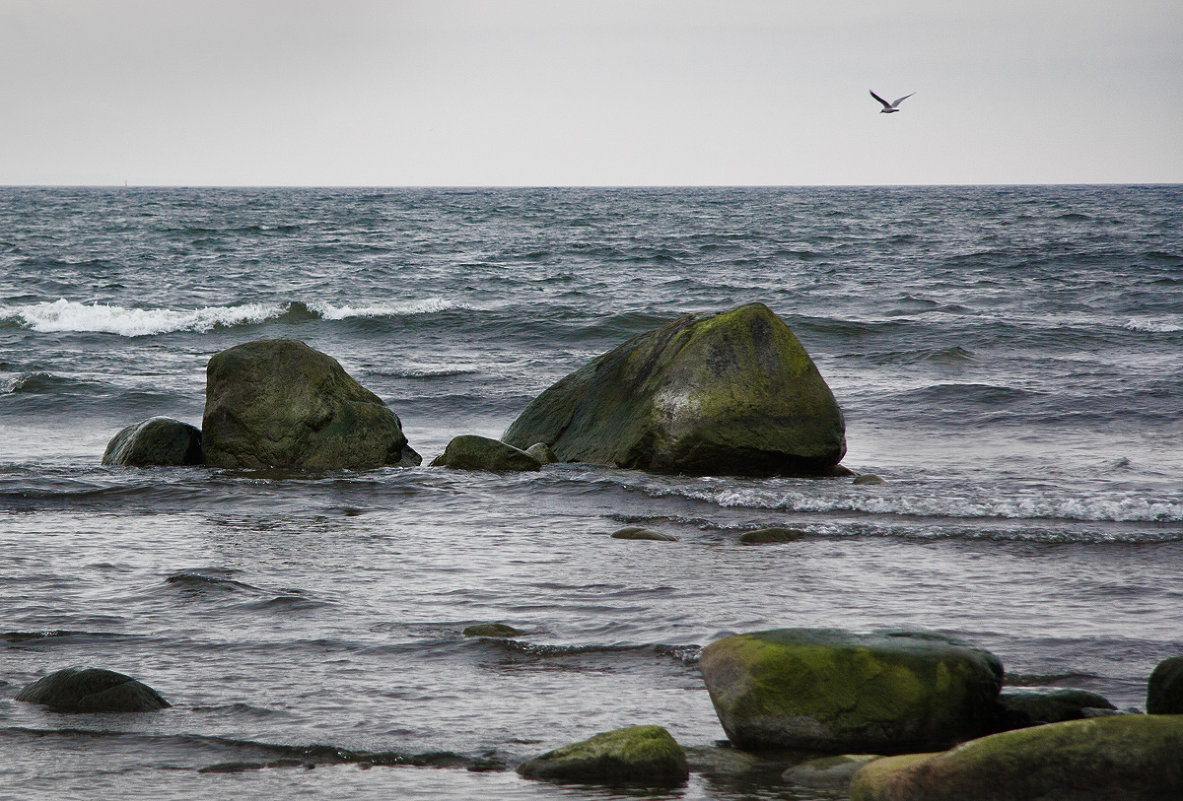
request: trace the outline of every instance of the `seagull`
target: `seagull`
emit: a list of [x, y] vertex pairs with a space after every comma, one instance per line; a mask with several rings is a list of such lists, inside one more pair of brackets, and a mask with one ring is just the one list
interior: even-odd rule
[[871, 96], [873, 97], [885, 107], [879, 113], [895, 113], [900, 110], [898, 107], [901, 102], [914, 94], [914, 92], [899, 98], [893, 102], [889, 103], [873, 91], [870, 91]]

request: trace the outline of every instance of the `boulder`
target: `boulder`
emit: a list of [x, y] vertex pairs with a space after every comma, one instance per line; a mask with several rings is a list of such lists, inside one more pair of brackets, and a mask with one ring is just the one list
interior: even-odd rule
[[647, 528], [636, 526], [627, 526], [612, 533], [610, 538], [626, 540], [638, 540], [668, 542], [677, 542], [677, 538], [671, 535], [655, 531]]
[[807, 537], [808, 533], [800, 530], [778, 527], [770, 527], [743, 533], [739, 538], [740, 543], [747, 545], [755, 545], [781, 543], [796, 541]]
[[1114, 706], [1103, 696], [1084, 690], [1062, 689], [1049, 692], [1002, 692], [998, 699], [1000, 710], [998, 730], [1003, 731], [1050, 723], [1081, 719], [1087, 716], [1086, 710], [1115, 710]]
[[1001, 733], [968, 742], [945, 753], [912, 755], [873, 762], [855, 774], [851, 787], [852, 801], [1098, 801], [1164, 801], [1183, 797], [1183, 716], [1123, 715], [1064, 722]]
[[938, 634], [892, 632], [861, 634], [829, 629], [782, 629], [727, 637], [708, 645], [701, 654], [700, 669], [726, 735], [739, 747], [750, 749], [793, 748], [838, 753], [891, 753], [942, 748], [985, 733], [993, 720], [1003, 667], [993, 655]]
[[525, 452], [536, 459], [542, 464], [551, 464], [557, 462], [558, 460], [554, 453], [546, 443], [538, 442], [525, 449]]
[[466, 627], [462, 632], [464, 636], [469, 637], [510, 638], [522, 634], [523, 632], [513, 627], [502, 623], [497, 622], [493, 623], [488, 623], [476, 624]]
[[563, 782], [611, 784], [673, 785], [685, 782], [689, 773], [686, 754], [664, 727], [648, 725], [630, 727], [598, 734], [587, 740], [560, 748], [527, 761], [518, 767], [518, 772], [525, 777]]
[[102, 457], [101, 464], [139, 467], [160, 466], [187, 466], [203, 464], [201, 431], [194, 426], [167, 417], [153, 417], [122, 429], [109, 442]]
[[476, 435], [462, 435], [453, 438], [446, 447], [444, 453], [431, 463], [432, 467], [441, 466], [464, 470], [481, 470], [495, 472], [536, 471], [540, 469], [542, 463], [533, 456], [520, 449], [497, 440]]
[[505, 432], [503, 440], [517, 447], [546, 442], [561, 461], [575, 461], [668, 473], [752, 475], [829, 475], [850, 473], [836, 466], [846, 451], [843, 417], [833, 395], [810, 358], [786, 325], [763, 304], [750, 304], [716, 315], [689, 315], [634, 338], [559, 381], [536, 398]]
[[45, 705], [52, 711], [62, 713], [145, 712], [166, 708], [171, 705], [153, 689], [128, 676], [108, 670], [94, 668], [82, 669], [70, 668], [53, 673], [23, 688], [15, 700]]
[[852, 777], [856, 772], [869, 763], [882, 758], [878, 755], [860, 754], [847, 754], [811, 760], [788, 768], [782, 775], [782, 780], [789, 784], [810, 788], [843, 790], [849, 787]]
[[207, 391], [202, 432], [206, 466], [222, 468], [334, 470], [419, 465], [422, 459], [408, 444], [399, 419], [378, 397], [351, 378], [336, 360], [294, 339], [253, 341], [215, 354], [207, 365]]
[[1183, 656], [1176, 656], [1162, 661], [1156, 667], [1149, 678], [1147, 690], [1147, 713], [1152, 714], [1165, 714], [1176, 715], [1183, 714]]

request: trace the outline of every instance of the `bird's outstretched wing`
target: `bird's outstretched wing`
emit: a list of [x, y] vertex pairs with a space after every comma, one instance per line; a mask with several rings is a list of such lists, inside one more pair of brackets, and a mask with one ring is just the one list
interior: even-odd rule
[[893, 104], [889, 103], [872, 90], [870, 92], [871, 96], [879, 102], [886, 108], [891, 108]]
[[890, 104], [890, 107], [897, 107], [904, 100], [910, 97], [916, 93], [914, 92], [899, 98]]

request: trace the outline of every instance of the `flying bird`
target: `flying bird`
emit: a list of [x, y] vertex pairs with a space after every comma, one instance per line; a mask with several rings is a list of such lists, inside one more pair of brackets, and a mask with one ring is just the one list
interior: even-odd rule
[[875, 98], [878, 102], [882, 104], [884, 108], [879, 113], [895, 113], [900, 110], [898, 107], [901, 102], [914, 94], [914, 92], [899, 98], [890, 103], [878, 95], [874, 91], [870, 91], [871, 96]]

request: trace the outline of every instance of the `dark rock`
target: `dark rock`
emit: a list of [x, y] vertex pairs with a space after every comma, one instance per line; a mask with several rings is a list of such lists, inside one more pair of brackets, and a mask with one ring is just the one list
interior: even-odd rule
[[967, 742], [950, 751], [936, 754], [915, 754], [872, 762], [856, 773], [851, 786], [852, 801], [1114, 801], [1166, 801], [1183, 797], [1183, 716], [1124, 715], [1071, 721], [1010, 731]]
[[137, 712], [154, 711], [171, 706], [156, 691], [129, 676], [103, 669], [80, 669], [70, 668], [51, 674], [27, 686], [16, 696], [16, 700], [45, 705], [54, 712], [65, 713]]
[[1101, 695], [1087, 691], [1072, 689], [1063, 689], [1049, 692], [1002, 692], [998, 699], [1000, 710], [998, 730], [1002, 731], [1085, 718], [1087, 709], [1115, 710], [1114, 706]]
[[685, 752], [664, 727], [657, 726], [634, 726], [595, 735], [587, 740], [552, 751], [523, 763], [517, 770], [524, 777], [562, 782], [609, 784], [673, 785], [685, 782], [689, 772]]
[[468, 470], [481, 470], [495, 472], [536, 471], [541, 467], [540, 460], [520, 449], [497, 440], [476, 435], [462, 435], [453, 438], [446, 447], [444, 453], [432, 462], [431, 466], [443, 466], [455, 469]]
[[939, 635], [891, 632], [860, 634], [828, 629], [782, 629], [728, 637], [706, 646], [701, 655], [700, 668], [720, 720], [729, 738], [743, 749], [793, 748], [842, 753], [853, 752], [895, 753], [949, 745], [985, 733], [993, 720], [1003, 671], [1000, 662], [989, 653]]
[[525, 449], [526, 453], [536, 458], [542, 465], [556, 463], [558, 460], [555, 454], [547, 444], [542, 442], [538, 442]]
[[420, 465], [421, 458], [408, 444], [399, 419], [378, 397], [352, 379], [334, 359], [298, 341], [281, 339], [251, 342], [222, 351], [210, 359], [207, 368], [207, 393], [202, 432], [206, 466], [221, 468], [328, 470]]
[[546, 442], [561, 461], [575, 461], [671, 473], [757, 475], [823, 475], [850, 474], [837, 465], [845, 453], [844, 421], [839, 406], [810, 358], [785, 324], [763, 304], [751, 304], [717, 315], [689, 315], [629, 341], [564, 378], [537, 397], [506, 431], [503, 440], [518, 447]]
[[102, 457], [101, 464], [139, 467], [160, 466], [189, 466], [203, 464], [201, 431], [194, 426], [167, 417], [154, 417], [124, 428], [111, 439]]
[[670, 542], [674, 542], [679, 541], [674, 536], [654, 531], [647, 528], [635, 526], [628, 526], [613, 532], [610, 536], [615, 539], [632, 540], [640, 540]]
[[523, 632], [511, 626], [501, 623], [483, 623], [481, 624], [476, 624], [466, 627], [462, 632], [464, 636], [470, 637], [509, 638], [522, 634]]
[[1174, 715], [1183, 714], [1183, 656], [1175, 656], [1162, 661], [1156, 667], [1149, 678], [1147, 690], [1147, 713], [1152, 714], [1165, 714]]
[[746, 532], [740, 536], [739, 540], [742, 544], [751, 545], [769, 544], [790, 542], [802, 539], [808, 536], [807, 532], [799, 530], [779, 527], [770, 527], [762, 529]]
[[791, 767], [782, 773], [782, 780], [787, 783], [803, 787], [822, 789], [847, 789], [855, 773], [867, 764], [883, 757], [878, 755], [848, 754], [812, 760]]

